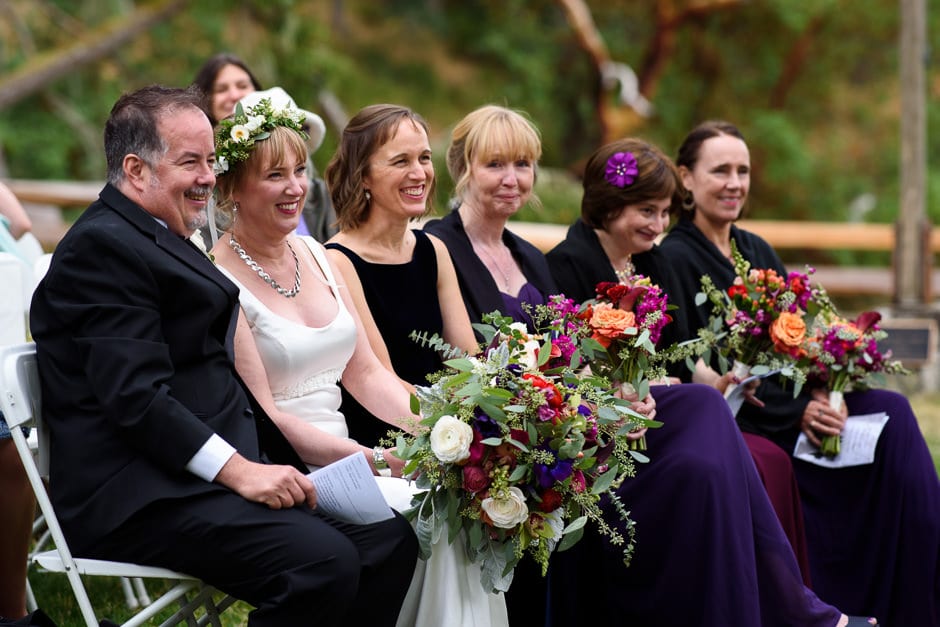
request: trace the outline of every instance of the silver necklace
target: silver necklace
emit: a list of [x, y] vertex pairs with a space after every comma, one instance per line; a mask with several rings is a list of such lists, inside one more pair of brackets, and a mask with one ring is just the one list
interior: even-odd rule
[[301, 288], [300, 267], [298, 258], [289, 242], [285, 242], [293, 257], [295, 268], [295, 281], [293, 289], [287, 290], [280, 286], [257, 262], [253, 260], [231, 234], [228, 244], [239, 257], [243, 261], [266, 283], [270, 285], [277, 293], [288, 298], [292, 298], [299, 294]]
[[626, 263], [622, 269], [618, 270], [615, 269], [615, 274], [619, 282], [623, 283], [627, 283], [629, 278], [634, 275], [635, 268], [632, 262], [632, 255], [628, 255]]
[[503, 276], [505, 286], [505, 290], [508, 294], [510, 287], [510, 277], [497, 262], [493, 256], [485, 249], [481, 246], [477, 245], [476, 248], [485, 254], [499, 273]]

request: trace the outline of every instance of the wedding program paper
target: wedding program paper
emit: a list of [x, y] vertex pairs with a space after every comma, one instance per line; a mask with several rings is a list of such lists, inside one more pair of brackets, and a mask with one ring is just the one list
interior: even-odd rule
[[831, 459], [820, 454], [818, 449], [810, 443], [805, 434], [801, 432], [796, 443], [793, 457], [824, 467], [837, 468], [868, 464], [873, 462], [877, 443], [883, 429], [889, 417], [885, 412], [870, 414], [849, 416], [843, 430], [839, 455]]
[[752, 375], [742, 380], [732, 391], [726, 398], [732, 413], [735, 417], [745, 401], [745, 397], [744, 393], [747, 388], [748, 384], [759, 379], [766, 378], [779, 373], [779, 368], [759, 375]]
[[358, 452], [312, 472], [307, 475], [315, 487], [317, 495], [317, 510], [339, 520], [355, 524], [369, 524], [393, 518], [393, 514], [381, 493], [368, 463], [363, 455]]

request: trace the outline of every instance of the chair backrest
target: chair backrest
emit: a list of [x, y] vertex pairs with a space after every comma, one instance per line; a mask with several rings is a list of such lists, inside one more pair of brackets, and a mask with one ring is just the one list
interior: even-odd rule
[[[0, 346], [21, 343], [26, 340], [26, 313], [28, 309], [26, 279], [24, 272], [25, 265], [22, 259], [10, 253], [0, 252], [0, 283], [3, 287], [3, 296], [0, 300]], [[29, 295], [32, 291], [32, 274], [29, 279]]]
[[42, 419], [40, 385], [36, 356], [35, 344], [31, 342], [0, 348], [0, 408], [10, 429], [26, 426], [33, 426], [37, 435], [34, 459], [40, 475], [47, 480], [49, 472], [49, 436], [48, 427]]

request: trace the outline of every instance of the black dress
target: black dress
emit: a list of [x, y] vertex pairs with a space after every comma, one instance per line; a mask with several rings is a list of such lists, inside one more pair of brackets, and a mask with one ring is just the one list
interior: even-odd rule
[[[417, 385], [427, 384], [426, 376], [442, 369], [442, 361], [435, 351], [409, 338], [412, 331], [443, 334], [443, 323], [437, 289], [437, 259], [434, 247], [427, 235], [419, 230], [414, 230], [416, 241], [412, 259], [405, 264], [383, 264], [367, 262], [350, 249], [335, 243], [326, 244], [326, 248], [340, 251], [349, 258], [356, 270], [372, 315], [387, 348], [396, 374], [404, 380]], [[341, 410], [347, 421], [350, 437], [366, 446], [375, 446], [394, 427], [374, 416], [358, 403], [344, 388]]]

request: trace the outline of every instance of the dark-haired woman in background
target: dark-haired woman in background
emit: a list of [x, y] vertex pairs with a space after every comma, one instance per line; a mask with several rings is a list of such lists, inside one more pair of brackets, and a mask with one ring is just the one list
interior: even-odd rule
[[[741, 429], [770, 439], [790, 455], [800, 431], [817, 445], [821, 436], [840, 434], [847, 416], [883, 412], [889, 416], [878, 441], [873, 464], [833, 469], [794, 459], [793, 463], [802, 498], [813, 584], [817, 593], [849, 612], [876, 615], [888, 625], [940, 626], [940, 481], [910, 405], [902, 395], [886, 390], [847, 393], [841, 412], [830, 406], [824, 389], [806, 390], [796, 398], [769, 378], [756, 391], [764, 406], [743, 405], [737, 417]], [[736, 226], [748, 196], [751, 166], [748, 148], [740, 131], [730, 123], [710, 120], [692, 130], [679, 148], [677, 163], [688, 195], [683, 201], [680, 219], [660, 245], [684, 287], [685, 302], [676, 302], [692, 316], [692, 328], [703, 325], [710, 312], [693, 301], [702, 274], [708, 274], [719, 289], [730, 287], [735, 275], [731, 259], [731, 241], [754, 268], [772, 268], [785, 277], [787, 271], [775, 252], [765, 240]]]

